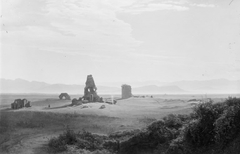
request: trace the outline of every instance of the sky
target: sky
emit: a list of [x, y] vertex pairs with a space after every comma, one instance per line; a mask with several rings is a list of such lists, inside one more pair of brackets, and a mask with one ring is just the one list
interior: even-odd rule
[[110, 82], [145, 81], [154, 80], [164, 82], [169, 82], [183, 80], [205, 80], [222, 78], [230, 80], [240, 80], [240, 0], [234, 0], [114, 0], [0, 0], [1, 15], [0, 20], [1, 24], [0, 57], [1, 63], [0, 78], [13, 79], [19, 78], [31, 81], [41, 81], [49, 83], [81, 84], [85, 81], [88, 74], [92, 74], [96, 82]]

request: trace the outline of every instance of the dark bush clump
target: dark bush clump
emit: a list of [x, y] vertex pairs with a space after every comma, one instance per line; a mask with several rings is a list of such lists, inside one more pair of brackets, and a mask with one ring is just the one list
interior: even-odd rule
[[165, 125], [164, 121], [161, 120], [159, 121], [154, 122], [150, 125], [144, 130], [135, 135], [129, 139], [125, 141], [121, 142], [120, 147], [120, 153], [128, 154], [148, 153], [150, 153], [158, 149], [159, 146], [164, 147], [172, 140], [174, 136], [172, 131], [168, 128]]
[[[102, 150], [104, 146], [105, 141], [109, 138], [107, 137], [94, 134], [93, 134], [84, 130], [80, 132], [76, 133], [68, 128], [67, 129], [63, 134], [61, 134], [57, 137], [51, 138], [48, 144], [48, 145], [52, 150], [58, 152], [65, 151], [68, 149], [68, 145], [73, 145], [77, 148], [80, 149], [84, 149], [89, 151]], [[111, 149], [111, 146], [110, 147]]]
[[60, 141], [62, 140], [59, 140], [59, 138], [55, 138], [55, 137], [51, 139], [50, 140], [48, 144], [48, 145], [53, 151], [58, 152], [64, 151], [67, 150], [67, 145], [64, 140]]
[[59, 135], [59, 137], [55, 137], [51, 139], [50, 140], [48, 144], [48, 146], [54, 150], [54, 151], [58, 151], [58, 152], [67, 150], [67, 145], [71, 145], [77, 142], [77, 134], [73, 133], [75, 132], [69, 129], [68, 127], [67, 129], [64, 133]]
[[209, 146], [215, 143], [215, 136], [216, 134], [214, 125], [213, 125], [215, 121], [222, 113], [224, 108], [223, 105], [219, 104], [214, 104], [212, 103], [214, 102], [210, 101], [206, 103], [202, 103], [196, 106], [195, 107], [193, 111], [196, 116], [196, 119], [190, 122], [186, 128], [185, 129], [185, 134], [184, 138], [186, 142], [186, 143], [195, 148], [197, 148], [205, 146]]
[[215, 121], [214, 126], [215, 124], [216, 138], [218, 144], [219, 144], [223, 147], [227, 146], [230, 142], [234, 140], [240, 133], [240, 99], [234, 98], [230, 98], [226, 101], [226, 105], [228, 106], [221, 116]]
[[178, 128], [182, 127], [183, 124], [181, 119], [177, 116], [173, 114], [169, 114], [169, 115], [163, 118], [166, 128], [167, 127], [171, 129], [180, 129]]
[[102, 150], [103, 149], [103, 145], [102, 145], [104, 142], [105, 138], [101, 136], [92, 134], [92, 133], [85, 131], [81, 132], [80, 131], [77, 135], [78, 139], [77, 137], [77, 142], [76, 144], [78, 148], [82, 149], [86, 149], [90, 151], [98, 150]]

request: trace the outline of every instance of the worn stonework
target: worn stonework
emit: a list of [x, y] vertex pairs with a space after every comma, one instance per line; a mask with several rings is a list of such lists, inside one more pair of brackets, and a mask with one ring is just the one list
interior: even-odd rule
[[25, 105], [25, 107], [31, 107], [31, 102], [29, 100]]
[[11, 103], [11, 108], [13, 109], [17, 109], [25, 107], [32, 107], [30, 105], [30, 101], [29, 101], [26, 99], [15, 99], [13, 103]]
[[59, 99], [61, 99], [65, 98], [67, 100], [71, 100], [70, 96], [66, 93], [62, 93], [59, 95]]
[[131, 86], [126, 84], [125, 84], [123, 85], [122, 86], [122, 99], [126, 99], [132, 97]]
[[72, 101], [72, 105], [82, 105], [84, 103], [79, 99], [74, 98]]
[[98, 102], [102, 100], [97, 94], [97, 88], [96, 86], [93, 78], [92, 75], [88, 75], [87, 78], [87, 80], [85, 84], [86, 85], [84, 89], [84, 94], [83, 99], [88, 101], [91, 102]]

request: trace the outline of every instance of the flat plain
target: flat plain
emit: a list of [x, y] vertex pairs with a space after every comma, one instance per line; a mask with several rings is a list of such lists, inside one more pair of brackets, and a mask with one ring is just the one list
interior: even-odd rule
[[[49, 153], [47, 145], [50, 138], [57, 136], [64, 131], [67, 127], [77, 131], [85, 130], [90, 132], [104, 135], [108, 135], [115, 132], [128, 130], [139, 129], [143, 128], [155, 121], [160, 119], [169, 114], [190, 114], [195, 104], [211, 99], [215, 102], [223, 102], [228, 96], [239, 97], [239, 94], [221, 94], [203, 95], [199, 94], [179, 95], [138, 95], [140, 96], [121, 100], [119, 95], [101, 95], [106, 100], [111, 101], [115, 99], [119, 99], [116, 104], [102, 103], [91, 103], [75, 106], [71, 106], [71, 100], [60, 100], [57, 94], [1, 94], [0, 107], [0, 153], [17, 153], [21, 154], [34, 153]], [[25, 98], [31, 101], [31, 107], [14, 110], [10, 108], [12, 102], [19, 98]], [[69, 95], [73, 98], [81, 97], [78, 95]], [[100, 109], [101, 105], [105, 105], [105, 109]]]

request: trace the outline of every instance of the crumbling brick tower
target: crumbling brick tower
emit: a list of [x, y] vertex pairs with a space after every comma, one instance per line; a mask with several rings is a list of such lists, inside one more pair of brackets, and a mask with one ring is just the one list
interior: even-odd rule
[[87, 78], [86, 85], [84, 89], [84, 94], [83, 98], [84, 100], [88, 100], [90, 102], [96, 102], [101, 101], [101, 99], [97, 94], [96, 89], [97, 91], [97, 88], [93, 79], [92, 75], [88, 75]]
[[126, 84], [125, 84], [123, 85], [122, 86], [122, 99], [124, 99], [132, 97], [131, 86]]

